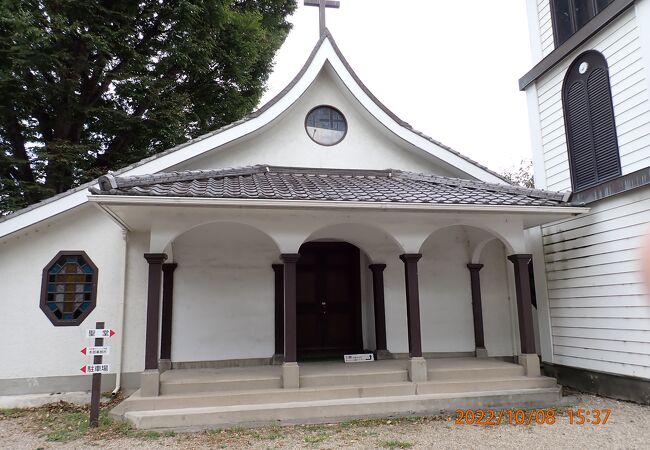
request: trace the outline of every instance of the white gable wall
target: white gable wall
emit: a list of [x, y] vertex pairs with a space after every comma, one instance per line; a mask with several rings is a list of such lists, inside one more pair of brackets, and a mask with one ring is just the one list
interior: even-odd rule
[[[410, 145], [395, 138], [389, 139], [387, 130], [374, 119], [367, 119], [361, 110], [362, 106], [347, 93], [335, 79], [336, 75], [327, 64], [314, 82], [299, 100], [269, 128], [261, 135], [245, 138], [222, 149], [216, 149], [203, 157], [181, 164], [173, 169], [178, 170], [209, 169], [263, 164], [298, 167], [349, 168], [368, 169], [386, 169], [390, 168], [452, 176], [451, 172], [433, 163], [431, 159], [415, 154]], [[310, 110], [319, 105], [330, 105], [340, 110], [348, 121], [348, 133], [341, 143], [333, 146], [322, 146], [310, 139], [305, 129], [305, 118]]]
[[[3, 312], [0, 316], [0, 328], [2, 336], [0, 351], [2, 358], [0, 365], [0, 379], [27, 378], [81, 375], [80, 368], [92, 360], [79, 352], [85, 346], [93, 343], [85, 337], [85, 329], [94, 327], [96, 321], [102, 321], [121, 335], [121, 323], [119, 305], [123, 292], [124, 259], [122, 229], [95, 207], [88, 205], [64, 216], [60, 216], [18, 238], [0, 243], [0, 306]], [[62, 250], [84, 250], [98, 268], [97, 306], [80, 326], [55, 327], [39, 307], [42, 270]], [[118, 363], [119, 345], [114, 345], [112, 354], [105, 357], [105, 361], [113, 366]], [[116, 336], [111, 343], [116, 344]]]

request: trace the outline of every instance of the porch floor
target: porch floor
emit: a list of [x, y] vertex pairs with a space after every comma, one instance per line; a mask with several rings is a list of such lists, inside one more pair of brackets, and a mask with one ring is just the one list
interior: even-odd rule
[[428, 378], [426, 382], [415, 383], [408, 381], [408, 360], [388, 360], [360, 363], [324, 362], [300, 362], [300, 389], [282, 389], [282, 366], [263, 366], [205, 369], [174, 369], [161, 374], [160, 397], [141, 397], [138, 391], [113, 410], [111, 414], [127, 420], [138, 428], [154, 429], [163, 428], [198, 428], [277, 423], [281, 424], [330, 421], [345, 418], [423, 414], [432, 415], [461, 408], [549, 407], [559, 405], [561, 395], [555, 379], [544, 377], [525, 377], [523, 366], [494, 359], [462, 358], [427, 359]]

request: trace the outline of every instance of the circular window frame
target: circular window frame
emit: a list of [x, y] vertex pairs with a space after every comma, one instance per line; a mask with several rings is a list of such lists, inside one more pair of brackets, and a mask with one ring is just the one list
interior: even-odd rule
[[[309, 110], [305, 117], [304, 126], [305, 132], [310, 139], [315, 143], [322, 146], [327, 147], [332, 147], [337, 145], [341, 143], [347, 136], [349, 128], [349, 124], [347, 118], [340, 109], [328, 104], [322, 104], [317, 106], [316, 106]], [[314, 111], [321, 108], [329, 108], [339, 113], [343, 119], [345, 123], [345, 130], [342, 137], [336, 142], [331, 144], [325, 144], [317, 141], [312, 137], [308, 131], [307, 127], [308, 127], [307, 123], [310, 116]]]
[[[40, 304], [41, 309], [54, 326], [80, 326], [84, 321], [96, 307], [97, 299], [98, 271], [97, 267], [87, 254], [83, 251], [61, 251], [43, 268]], [[62, 256], [81, 256], [93, 270], [92, 282], [91, 299], [90, 306], [80, 316], [75, 319], [66, 320], [57, 318], [47, 305], [47, 289], [49, 272], [54, 265]]]

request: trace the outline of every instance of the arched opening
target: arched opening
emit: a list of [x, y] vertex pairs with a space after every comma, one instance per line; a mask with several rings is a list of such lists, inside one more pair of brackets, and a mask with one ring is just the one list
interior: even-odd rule
[[500, 238], [487, 230], [465, 225], [453, 225], [437, 230], [428, 237], [420, 249], [422, 257], [418, 265], [420, 285], [420, 304], [422, 336], [422, 349], [425, 354], [435, 354], [461, 356], [469, 356], [477, 351], [476, 324], [477, 316], [473, 307], [474, 295], [471, 284], [471, 273], [467, 264], [480, 265], [481, 324], [485, 347], [489, 356], [513, 357], [516, 309], [512, 300], [511, 281], [509, 275], [508, 248]]
[[300, 359], [306, 359], [340, 357], [345, 354], [358, 353], [363, 350], [361, 255], [360, 249], [354, 245], [343, 241], [320, 240], [305, 243], [301, 246], [299, 252], [301, 256], [296, 266], [296, 286], [297, 342], [298, 355]]
[[171, 359], [176, 367], [203, 367], [221, 361], [267, 361], [274, 352], [274, 276], [272, 265], [278, 261], [279, 249], [271, 237], [258, 229], [241, 223], [223, 222], [214, 222], [196, 227], [176, 237], [173, 243], [174, 262], [178, 265], [174, 274], [174, 280]]

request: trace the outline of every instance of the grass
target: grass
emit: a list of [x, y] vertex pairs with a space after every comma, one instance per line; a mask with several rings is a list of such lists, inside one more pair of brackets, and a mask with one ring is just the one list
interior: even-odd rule
[[23, 409], [13, 408], [9, 409], [0, 409], [0, 418], [6, 418], [11, 419], [21, 417], [27, 414], [27, 410]]
[[330, 433], [323, 431], [318, 432], [318, 433], [306, 436], [304, 439], [305, 442], [312, 445], [313, 446], [315, 446], [326, 441], [332, 436], [331, 433]]
[[406, 449], [410, 448], [414, 445], [413, 444], [409, 442], [394, 440], [388, 440], [380, 443], [380, 446], [384, 448], [393, 449]]
[[[128, 423], [111, 419], [107, 413], [122, 399], [117, 399], [102, 405], [100, 412], [98, 428], [90, 428], [88, 422], [89, 406], [80, 406], [64, 402], [46, 405], [38, 408], [24, 409], [0, 409], [0, 420], [8, 420], [20, 418], [25, 429], [41, 437], [48, 442], [65, 443], [77, 440], [83, 440], [90, 443], [102, 440], [128, 438], [144, 442], [148, 441], [175, 437], [177, 433], [140, 430], [135, 430]], [[247, 428], [237, 427], [211, 430], [200, 433], [211, 442], [213, 448], [233, 448], [249, 445], [255, 440], [269, 447], [281, 447], [286, 443], [285, 439], [301, 441], [304, 448], [316, 448], [326, 445], [335, 445], [334, 442], [344, 442], [348, 439], [369, 438], [378, 434], [379, 428], [387, 427], [404, 427], [425, 425], [438, 418], [412, 417], [359, 419], [338, 423], [302, 425], [287, 427], [278, 425], [256, 428]], [[375, 445], [385, 448], [403, 449], [412, 447], [412, 443], [392, 440]]]
[[60, 402], [33, 409], [13, 411], [3, 410], [2, 415], [8, 417], [19, 417], [23, 415], [29, 415], [31, 421], [26, 425], [32, 431], [44, 437], [46, 441], [64, 443], [84, 438], [92, 441], [102, 439], [109, 439], [126, 437], [144, 440], [152, 440], [170, 437], [174, 437], [177, 433], [171, 432], [141, 431], [135, 430], [126, 422], [116, 421], [108, 416], [109, 411], [117, 402], [112, 402], [104, 406], [100, 411], [97, 428], [89, 428], [89, 411], [88, 406], [80, 406], [64, 402]]

